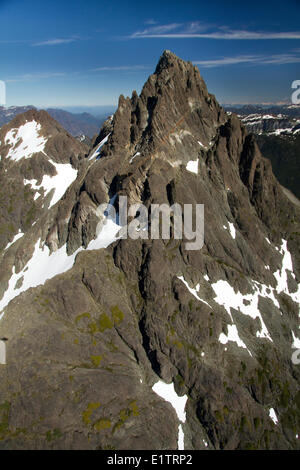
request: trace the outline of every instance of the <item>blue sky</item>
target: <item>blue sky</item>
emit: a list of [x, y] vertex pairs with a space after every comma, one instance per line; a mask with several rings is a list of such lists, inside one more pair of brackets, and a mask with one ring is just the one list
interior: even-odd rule
[[125, 1], [63, 0], [0, 0], [0, 80], [6, 81], [7, 93], [7, 105], [66, 106], [95, 106], [116, 104], [121, 93], [131, 96], [132, 90], [140, 91], [149, 74], [153, 72], [163, 49], [169, 49], [182, 58], [191, 61], [198, 66], [210, 90], [221, 103], [253, 103], [290, 101], [292, 80], [300, 79], [300, 6], [299, 0], [271, 1], [226, 1], [152, 0], [148, 2]]

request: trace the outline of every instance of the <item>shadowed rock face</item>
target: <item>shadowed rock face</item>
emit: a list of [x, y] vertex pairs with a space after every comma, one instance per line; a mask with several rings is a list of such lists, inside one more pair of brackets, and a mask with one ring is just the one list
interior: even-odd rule
[[[0, 322], [0, 337], [6, 337], [7, 365], [0, 368], [0, 449], [177, 449], [179, 422], [173, 408], [151, 390], [157, 379], [174, 383], [177, 395], [187, 395], [186, 421], [183, 425], [186, 449], [294, 449], [298, 447], [299, 417], [299, 367], [292, 362], [292, 345], [298, 331], [299, 307], [296, 294], [300, 280], [299, 233], [299, 207], [286, 196], [273, 175], [270, 163], [261, 156], [253, 137], [249, 136], [235, 115], [228, 115], [208, 92], [197, 68], [166, 50], [139, 96], [134, 92], [131, 99], [120, 96], [118, 111], [104, 125], [93, 150], [109, 135], [99, 151], [98, 160], [91, 155], [79, 165], [77, 178], [60, 201], [42, 215], [20, 240], [0, 254], [5, 280], [2, 290], [6, 291], [13, 267], [26, 278], [26, 266], [37, 240], [44, 241], [53, 253], [65, 246], [69, 257], [80, 248], [86, 248], [95, 236], [98, 221], [97, 206], [116, 195], [127, 195], [129, 203], [202, 203], [205, 207], [205, 241], [202, 250], [187, 251], [184, 240], [119, 240], [104, 249], [78, 252], [73, 268], [32, 289], [26, 290], [9, 303]], [[187, 163], [198, 160], [198, 174], [188, 171]], [[272, 408], [277, 416], [277, 424], [269, 417]]]

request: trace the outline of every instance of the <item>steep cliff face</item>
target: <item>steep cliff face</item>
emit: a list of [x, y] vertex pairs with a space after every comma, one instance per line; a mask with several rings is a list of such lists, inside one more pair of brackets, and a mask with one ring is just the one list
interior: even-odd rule
[[[208, 92], [197, 68], [166, 50], [139, 96], [134, 92], [131, 99], [120, 96], [118, 111], [104, 125], [93, 150], [83, 162], [76, 160], [78, 175], [63, 197], [44, 213], [23, 237], [0, 253], [3, 270], [0, 335], [7, 338], [7, 364], [0, 367], [0, 448], [105, 449], [176, 449], [179, 441], [188, 449], [293, 449], [299, 447], [298, 437], [300, 421], [299, 366], [292, 363], [293, 346], [298, 346], [300, 269], [299, 245], [299, 206], [284, 193], [274, 176], [269, 162], [262, 157], [255, 142], [235, 115], [228, 115]], [[186, 240], [146, 238], [147, 231], [139, 230], [135, 239], [117, 239], [119, 227], [107, 217], [106, 224], [97, 209], [100, 204], [112, 200], [118, 209], [118, 198], [125, 194], [129, 203], [158, 204], [204, 204], [205, 222], [204, 247], [200, 250], [186, 250]], [[157, 381], [173, 384], [177, 395], [186, 399], [185, 418], [155, 392]], [[66, 164], [65, 155], [59, 148], [52, 161]], [[2, 165], [10, 161], [9, 149], [1, 147]], [[1, 177], [5, 179], [5, 170], [2, 166]]]

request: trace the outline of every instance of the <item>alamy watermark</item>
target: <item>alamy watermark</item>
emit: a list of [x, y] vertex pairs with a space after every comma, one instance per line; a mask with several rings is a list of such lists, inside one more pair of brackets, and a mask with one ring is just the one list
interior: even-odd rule
[[165, 240], [172, 238], [179, 240], [186, 239], [185, 250], [199, 250], [203, 247], [204, 241], [204, 204], [183, 204], [183, 210], [181, 204], [175, 203], [171, 206], [167, 204], [151, 204], [149, 208], [140, 203], [131, 205], [128, 208], [126, 196], [119, 196], [118, 203], [118, 213], [113, 205], [115, 198], [112, 199], [109, 204], [105, 203], [100, 205], [97, 210], [97, 214], [101, 219], [96, 230], [96, 234], [99, 235], [103, 227], [103, 218], [110, 219], [120, 227], [118, 238], [123, 239], [129, 238], [134, 240], [141, 239], [157, 239], [161, 238]]
[[291, 359], [293, 364], [295, 365], [299, 365], [300, 363], [300, 349], [296, 349], [292, 354], [292, 355]]
[[3, 105], [3, 107], [6, 103], [6, 85], [4, 81], [0, 80], [0, 105]]
[[292, 82], [291, 88], [295, 89], [296, 90], [292, 93], [291, 100], [293, 104], [298, 105], [300, 104], [300, 80], [296, 80]]
[[5, 365], [6, 363], [6, 338], [4, 338], [0, 340], [0, 365]]

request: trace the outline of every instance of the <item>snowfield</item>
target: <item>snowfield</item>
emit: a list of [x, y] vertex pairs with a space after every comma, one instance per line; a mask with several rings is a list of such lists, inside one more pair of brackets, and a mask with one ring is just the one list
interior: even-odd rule
[[89, 160], [98, 159], [100, 158], [100, 151], [101, 149], [108, 140], [110, 133], [100, 142], [100, 143], [97, 147], [92, 153], [89, 157]]
[[20, 229], [19, 231], [14, 237], [12, 241], [8, 243], [4, 249], [4, 251], [5, 251], [19, 239], [23, 237], [24, 233], [20, 232], [22, 231]]
[[188, 398], [186, 394], [185, 396], [179, 397], [176, 392], [173, 383], [168, 384], [160, 380], [151, 388], [154, 392], [166, 401], [170, 403], [176, 412], [178, 419], [180, 423], [178, 429], [178, 450], [184, 450], [184, 435], [181, 423], [185, 423], [186, 419], [185, 407]]
[[[283, 292], [290, 296], [293, 301], [300, 304], [300, 284], [298, 284], [298, 291], [293, 293], [289, 292], [287, 278], [289, 272], [294, 279], [293, 266], [291, 255], [287, 247], [287, 241], [283, 240], [280, 248], [275, 247], [282, 255], [282, 264], [280, 269], [273, 273], [274, 276], [277, 281], [277, 287], [274, 289], [270, 286], [262, 284], [254, 280], [249, 281], [253, 293], [243, 294], [232, 287], [229, 282], [221, 279], [216, 282], [211, 284], [211, 286], [215, 293], [214, 301], [225, 308], [231, 319], [231, 324], [227, 324], [227, 334], [222, 332], [219, 337], [219, 342], [224, 345], [230, 342], [234, 342], [240, 347], [246, 349], [251, 356], [253, 355], [239, 335], [238, 329], [232, 317], [231, 308], [235, 309], [244, 315], [250, 316], [252, 319], [259, 318], [261, 325], [261, 330], [256, 332], [256, 337], [267, 339], [272, 342], [274, 342], [265, 324], [258, 306], [260, 296], [271, 300], [278, 311], [278, 314], [282, 315], [279, 302], [274, 294]], [[191, 294], [198, 300], [212, 308], [211, 305], [199, 296], [200, 284], [198, 283], [195, 288], [191, 288], [183, 276], [177, 276], [185, 285]], [[293, 343], [293, 347], [300, 348], [300, 341], [292, 330]], [[230, 234], [234, 240], [236, 236], [236, 231], [233, 224], [228, 221]], [[209, 277], [205, 274], [204, 279], [209, 282]], [[270, 269], [267, 265], [265, 269]], [[267, 242], [272, 243], [266, 238]], [[224, 226], [225, 230], [228, 227]]]
[[30, 184], [35, 191], [44, 190], [44, 197], [46, 197], [53, 189], [54, 191], [49, 208], [56, 204], [62, 197], [65, 193], [67, 189], [73, 182], [77, 177], [78, 171], [73, 168], [70, 164], [60, 164], [53, 161], [50, 158], [49, 161], [55, 168], [57, 174], [53, 176], [44, 175], [41, 184], [37, 186], [37, 180], [24, 180], [24, 184]]
[[28, 122], [18, 128], [11, 129], [5, 136], [5, 144], [11, 145], [7, 158], [10, 158], [15, 161], [18, 161], [23, 158], [30, 158], [34, 154], [40, 152], [44, 152], [45, 145], [48, 141], [44, 137], [39, 135], [41, 128], [40, 124], [33, 120], [34, 121]]
[[200, 284], [198, 283], [195, 288], [196, 289], [191, 288], [187, 282], [184, 278], [183, 276], [177, 276], [179, 280], [181, 280], [185, 285], [191, 294], [198, 300], [204, 303], [210, 307], [211, 308], [212, 308], [206, 301], [200, 298], [198, 294], [200, 289]]
[[194, 161], [192, 160], [187, 163], [186, 168], [188, 171], [193, 173], [198, 174], [198, 159]]
[[[8, 304], [13, 299], [30, 288], [42, 285], [48, 280], [67, 271], [73, 267], [76, 255], [85, 248], [81, 247], [69, 257], [66, 253], [66, 244], [56, 251], [50, 254], [50, 250], [46, 245], [42, 246], [40, 238], [35, 245], [33, 255], [21, 272], [15, 274], [15, 268], [13, 267], [12, 275], [9, 281], [8, 287], [0, 301], [0, 321], [5, 312], [3, 310]], [[86, 248], [88, 250], [93, 250], [105, 248], [117, 240], [117, 234], [121, 227], [114, 222], [109, 215], [104, 220], [101, 230], [96, 239], [92, 240]], [[16, 283], [23, 281], [20, 287], [16, 288]]]

